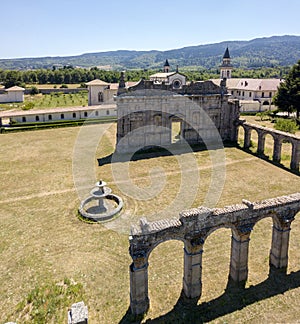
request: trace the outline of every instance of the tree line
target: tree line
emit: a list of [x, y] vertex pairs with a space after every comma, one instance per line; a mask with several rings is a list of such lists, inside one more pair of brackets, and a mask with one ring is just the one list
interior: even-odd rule
[[[75, 68], [71, 66], [66, 66], [62, 68], [42, 69], [21, 71], [13, 70], [0, 70], [0, 84], [3, 84], [7, 88], [15, 85], [24, 87], [27, 84], [83, 84], [95, 79], [100, 79], [109, 83], [116, 83], [119, 81], [120, 73], [119, 71], [112, 71], [102, 70], [96, 67], [93, 67], [89, 69], [83, 68]], [[267, 78], [284, 78], [289, 71], [290, 67], [276, 67], [274, 68], [263, 68], [251, 70], [239, 69], [234, 69], [232, 75], [234, 77]], [[183, 69], [179, 71], [186, 75], [186, 76], [189, 81], [193, 80], [196, 81], [205, 80], [219, 77], [219, 71], [216, 69], [200, 69], [195, 67], [195, 69], [187, 70]], [[141, 69], [139, 70], [129, 70], [125, 72], [126, 81], [137, 81], [143, 78], [148, 79], [151, 74], [160, 71], [158, 70], [153, 70]]]

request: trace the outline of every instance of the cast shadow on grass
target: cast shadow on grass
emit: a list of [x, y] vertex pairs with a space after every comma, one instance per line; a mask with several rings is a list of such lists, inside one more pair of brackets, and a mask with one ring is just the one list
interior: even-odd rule
[[[154, 158], [157, 157], [177, 155], [184, 154], [192, 152], [206, 151], [207, 147], [203, 144], [182, 145], [178, 144], [173, 144], [166, 148], [156, 146], [143, 149], [131, 154], [129, 153], [122, 153], [120, 154], [115, 152], [107, 156], [98, 159], [98, 166], [100, 166], [112, 163], [134, 161]], [[222, 145], [219, 144], [214, 146], [211, 144], [210, 149], [223, 149], [226, 144]], [[228, 144], [229, 147], [233, 145]]]
[[257, 152], [254, 152], [249, 149], [246, 149], [239, 145], [236, 145], [237, 148], [245, 152], [263, 160], [284, 170], [289, 172], [293, 174], [300, 175], [300, 171], [290, 169], [290, 168], [285, 166], [281, 163], [276, 162], [271, 159], [266, 155], [262, 154], [258, 154]]
[[[198, 324], [208, 322], [216, 319], [227, 314], [229, 314], [262, 300], [281, 294], [285, 293], [286, 291], [300, 287], [300, 270], [286, 275], [286, 270], [278, 269], [271, 267], [268, 278], [264, 281], [254, 286], [247, 288], [239, 287], [230, 281], [229, 281], [225, 292], [220, 296], [208, 302], [205, 302], [197, 305], [198, 299], [187, 299], [183, 292], [172, 310], [164, 315], [154, 319], [148, 319], [145, 323], [151, 324], [162, 323], [189, 323]], [[119, 324], [132, 323], [140, 323], [142, 318], [134, 318], [129, 308]]]

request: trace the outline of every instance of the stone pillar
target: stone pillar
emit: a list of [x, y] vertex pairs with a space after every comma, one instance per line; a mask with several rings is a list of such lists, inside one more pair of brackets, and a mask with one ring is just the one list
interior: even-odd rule
[[300, 141], [293, 141], [292, 144], [292, 153], [290, 167], [293, 170], [299, 171], [300, 153]]
[[262, 155], [264, 154], [265, 142], [265, 134], [263, 132], [259, 131], [258, 132], [258, 144], [257, 153], [258, 155]]
[[279, 221], [273, 224], [272, 238], [272, 242], [270, 254], [270, 265], [271, 265], [277, 268], [286, 268], [288, 264], [288, 251], [289, 243], [290, 229], [291, 223], [294, 218], [295, 214], [290, 212], [287, 216], [279, 218]]
[[183, 289], [186, 297], [191, 298], [200, 298], [202, 291], [202, 279], [201, 281], [202, 273], [202, 261], [203, 245], [199, 245], [199, 246], [191, 248], [185, 245], [184, 252], [184, 266]]
[[149, 307], [148, 288], [148, 263], [146, 262], [141, 266], [137, 267], [134, 263], [131, 264], [130, 269], [130, 304], [131, 310], [133, 314], [142, 314], [146, 313]]
[[282, 146], [282, 142], [279, 138], [275, 138], [274, 140], [273, 153], [273, 161], [277, 163], [280, 163], [281, 159], [281, 152]]
[[249, 249], [250, 235], [252, 228], [251, 229], [243, 232], [232, 233], [231, 247], [230, 270], [229, 276], [234, 282], [238, 283], [242, 282], [246, 282], [248, 275], [248, 253]]
[[250, 148], [251, 138], [251, 129], [249, 128], [244, 127], [244, 149], [248, 149]]

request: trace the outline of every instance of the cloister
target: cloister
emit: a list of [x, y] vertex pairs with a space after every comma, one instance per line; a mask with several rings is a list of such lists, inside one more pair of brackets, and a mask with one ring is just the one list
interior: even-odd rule
[[281, 159], [282, 151], [282, 142], [289, 142], [291, 145], [291, 158], [290, 167], [292, 170], [299, 171], [300, 153], [300, 138], [295, 135], [261, 126], [252, 124], [240, 120], [240, 125], [244, 130], [244, 149], [249, 149], [251, 144], [251, 135], [253, 131], [257, 132], [258, 139], [257, 148], [257, 155], [264, 155], [265, 149], [265, 140], [267, 135], [271, 135], [274, 141], [273, 148], [273, 153], [272, 160], [277, 163], [280, 163]]
[[162, 220], [149, 223], [145, 218], [140, 219], [140, 225], [133, 225], [131, 229], [131, 235], [129, 239], [130, 245], [129, 251], [132, 258], [132, 263], [130, 267], [130, 306], [133, 314], [143, 314], [149, 309], [148, 282], [148, 259], [153, 249], [161, 243], [170, 240], [181, 240], [184, 244], [184, 259], [183, 290], [185, 297], [200, 299], [202, 290], [202, 261], [203, 245], [210, 234], [220, 228], [230, 228], [232, 233], [231, 240], [231, 247], [229, 279], [238, 284], [242, 284], [246, 282], [248, 275], [248, 254], [251, 231], [257, 222], [266, 217], [271, 217], [273, 222], [272, 239], [269, 260], [270, 266], [277, 268], [286, 268], [288, 264], [288, 249], [291, 224], [300, 209], [300, 193], [283, 196], [253, 203], [244, 199], [241, 204], [233, 205], [222, 208], [214, 208], [200, 207], [181, 212], [178, 219]]

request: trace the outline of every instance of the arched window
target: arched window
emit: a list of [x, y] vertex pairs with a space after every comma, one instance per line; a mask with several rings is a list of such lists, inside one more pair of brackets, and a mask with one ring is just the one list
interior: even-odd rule
[[103, 102], [103, 92], [99, 92], [98, 95], [98, 102]]
[[61, 114], [61, 119], [64, 119], [64, 114]]
[[36, 121], [39, 121], [39, 116], [36, 116], [35, 120], [36, 118]]
[[26, 117], [22, 117], [22, 122], [26, 122]]

